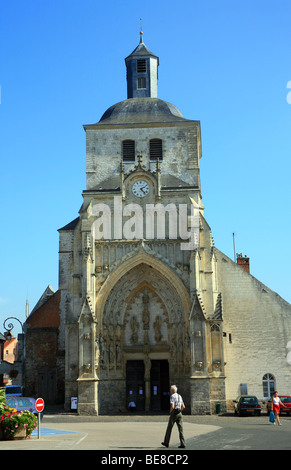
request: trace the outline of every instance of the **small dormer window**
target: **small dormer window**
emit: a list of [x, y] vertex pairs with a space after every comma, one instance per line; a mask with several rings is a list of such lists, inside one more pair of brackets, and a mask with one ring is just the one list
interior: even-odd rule
[[151, 139], [150, 142], [150, 160], [155, 161], [159, 158], [159, 160], [162, 160], [163, 156], [162, 141], [161, 139]]
[[124, 140], [122, 143], [122, 151], [123, 161], [135, 161], [135, 141], [133, 140]]
[[138, 59], [137, 62], [137, 73], [146, 73], [146, 59]]
[[144, 77], [139, 77], [138, 80], [138, 84], [137, 88], [140, 89], [146, 89], [146, 78]]

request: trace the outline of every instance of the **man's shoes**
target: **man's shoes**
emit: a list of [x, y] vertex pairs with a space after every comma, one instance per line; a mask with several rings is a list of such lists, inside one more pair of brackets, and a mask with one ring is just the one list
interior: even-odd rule
[[186, 446], [185, 445], [181, 445], [177, 448], [185, 448]]
[[161, 444], [166, 447], [168, 448], [170, 446], [168, 445], [163, 442]]

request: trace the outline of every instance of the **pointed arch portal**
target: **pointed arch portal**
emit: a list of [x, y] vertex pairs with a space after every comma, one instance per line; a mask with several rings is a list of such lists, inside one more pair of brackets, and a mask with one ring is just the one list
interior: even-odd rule
[[96, 303], [96, 310], [97, 318], [101, 321], [103, 314], [104, 306], [111, 291], [119, 280], [132, 269], [138, 266], [145, 265], [156, 271], [167, 280], [172, 287], [176, 292], [176, 294], [180, 297], [184, 312], [190, 313], [190, 297], [187, 289], [181, 280], [170, 267], [158, 259], [152, 256], [142, 249], [140, 252], [132, 256], [121, 264], [114, 270], [109, 275], [100, 289]]
[[178, 375], [183, 377], [190, 372], [189, 321], [189, 296], [182, 282], [175, 273], [161, 262], [144, 253], [133, 257], [111, 273], [102, 288], [96, 304], [98, 313], [99, 339], [100, 349], [99, 353], [98, 376], [101, 381], [106, 380], [107, 387], [109, 380], [123, 379], [125, 383], [124, 398], [125, 407], [131, 400], [135, 401], [139, 410], [161, 410], [168, 406], [169, 377]]

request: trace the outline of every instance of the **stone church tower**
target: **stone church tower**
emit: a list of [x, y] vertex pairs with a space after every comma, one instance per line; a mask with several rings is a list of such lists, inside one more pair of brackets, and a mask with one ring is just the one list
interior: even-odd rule
[[[210, 413], [215, 411], [215, 403], [219, 402], [223, 411], [228, 401], [238, 395], [241, 382], [256, 384], [249, 392], [257, 394], [264, 374], [276, 372], [268, 363], [261, 365], [259, 339], [250, 325], [264, 325], [262, 314], [270, 320], [275, 316], [284, 317], [282, 321], [285, 336], [276, 355], [284, 357], [286, 345], [290, 336], [290, 305], [264, 286], [266, 294], [262, 293], [263, 286], [247, 272], [214, 247], [210, 228], [205, 219], [201, 196], [199, 165], [201, 154], [200, 121], [186, 119], [174, 105], [158, 98], [158, 74], [159, 58], [146, 47], [141, 32], [139, 45], [125, 60], [127, 75], [127, 99], [110, 107], [96, 124], [85, 125], [86, 139], [86, 166], [87, 184], [78, 218], [59, 230], [60, 347], [65, 350], [65, 406], [69, 409], [71, 397], [78, 397], [78, 413], [99, 414], [117, 412], [133, 400], [140, 411], [169, 410], [169, 384], [176, 383], [190, 413]], [[258, 354], [251, 368], [246, 357], [243, 365], [246, 375], [241, 377], [236, 368], [241, 361], [242, 350], [247, 357], [249, 346]], [[195, 243], [187, 245], [190, 232], [195, 235]], [[239, 331], [243, 331], [243, 344], [239, 338]], [[289, 367], [286, 362], [284, 376]]]

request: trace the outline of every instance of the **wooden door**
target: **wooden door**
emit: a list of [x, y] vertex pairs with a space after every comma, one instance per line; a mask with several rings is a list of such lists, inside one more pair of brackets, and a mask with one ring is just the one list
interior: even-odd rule
[[144, 371], [145, 373], [144, 361], [140, 360], [131, 360], [127, 361], [126, 368], [126, 393], [127, 399], [126, 408], [131, 401], [135, 402], [136, 407], [136, 411], [145, 411], [145, 392]]
[[169, 409], [169, 364], [167, 360], [151, 360], [151, 407], [152, 411], [165, 411]]

